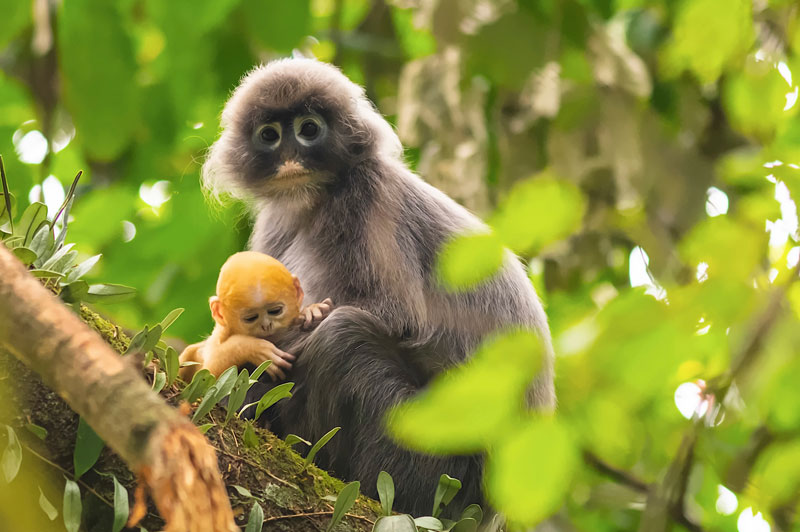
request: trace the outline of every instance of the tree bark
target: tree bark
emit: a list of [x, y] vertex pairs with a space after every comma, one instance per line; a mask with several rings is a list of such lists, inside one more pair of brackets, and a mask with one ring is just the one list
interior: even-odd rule
[[96, 332], [91, 330], [70, 310], [28, 273], [26, 269], [4, 246], [0, 248], [0, 344], [40, 375], [44, 383], [65, 399], [72, 409], [86, 419], [99, 435], [146, 484], [159, 511], [166, 521], [168, 531], [237, 531], [226, 491], [218, 470], [216, 455], [203, 436], [187, 419], [152, 392], [136, 370], [110, 348]]

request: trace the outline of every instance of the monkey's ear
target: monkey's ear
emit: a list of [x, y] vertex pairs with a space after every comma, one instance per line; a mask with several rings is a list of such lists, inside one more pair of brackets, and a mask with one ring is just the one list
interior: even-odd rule
[[213, 319], [221, 326], [226, 327], [225, 320], [221, 312], [221, 300], [216, 296], [212, 296], [209, 300], [209, 304], [211, 311]]
[[295, 288], [299, 308], [302, 308], [302, 304], [304, 296], [304, 292], [301, 286], [299, 279], [294, 275], [292, 275], [293, 284]]

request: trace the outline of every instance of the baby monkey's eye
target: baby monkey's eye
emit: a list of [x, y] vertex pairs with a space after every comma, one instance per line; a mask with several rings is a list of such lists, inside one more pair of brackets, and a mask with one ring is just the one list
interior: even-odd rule
[[267, 311], [268, 315], [273, 316], [278, 316], [282, 314], [283, 312], [283, 308], [284, 307], [280, 306], [278, 307], [272, 308]]
[[252, 314], [254, 315], [250, 315], [243, 317], [243, 321], [247, 322], [248, 323], [253, 323], [257, 320], [258, 316], [258, 314]]
[[318, 141], [322, 136], [326, 128], [325, 121], [319, 116], [315, 114], [311, 114], [295, 118], [294, 127], [296, 137], [299, 142], [304, 145], [310, 145]]

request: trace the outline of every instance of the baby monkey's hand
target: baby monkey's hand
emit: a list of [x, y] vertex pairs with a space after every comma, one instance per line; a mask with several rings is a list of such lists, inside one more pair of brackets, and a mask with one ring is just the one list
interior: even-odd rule
[[326, 318], [331, 312], [334, 306], [333, 301], [329, 298], [327, 298], [319, 303], [312, 304], [301, 310], [300, 315], [295, 321], [300, 324], [302, 330], [309, 330], [314, 328]]
[[272, 362], [266, 369], [265, 373], [269, 374], [272, 380], [284, 380], [286, 377], [284, 370], [290, 370], [295, 359], [295, 356], [283, 351], [267, 340], [255, 339], [256, 349], [251, 354], [251, 358], [250, 362], [257, 366], [261, 363], [268, 360]]

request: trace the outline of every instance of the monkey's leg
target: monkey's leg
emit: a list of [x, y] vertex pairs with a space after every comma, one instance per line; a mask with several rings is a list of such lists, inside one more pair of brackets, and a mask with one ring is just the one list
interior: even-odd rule
[[395, 509], [418, 516], [430, 514], [435, 491], [440, 475], [446, 473], [461, 480], [463, 487], [450, 506], [455, 510], [468, 504], [481, 502], [482, 457], [473, 456], [445, 457], [424, 455], [401, 448], [384, 433], [384, 414], [389, 408], [414, 395], [423, 385], [414, 373], [396, 339], [391, 337], [378, 319], [365, 311], [351, 307], [341, 307], [333, 312], [310, 336], [295, 365], [293, 379], [296, 383], [293, 397], [279, 405], [283, 433], [294, 433], [314, 441], [335, 426], [342, 427], [335, 437], [319, 452], [317, 462], [347, 480], [360, 480], [364, 494], [376, 497], [376, 482], [379, 471], [384, 470], [392, 475], [396, 487]]
[[203, 367], [204, 359], [202, 351], [202, 347], [205, 345], [205, 341], [187, 346], [179, 357], [179, 365], [188, 362], [195, 362], [196, 364], [179, 368], [179, 377], [187, 383], [191, 381], [195, 373]]

